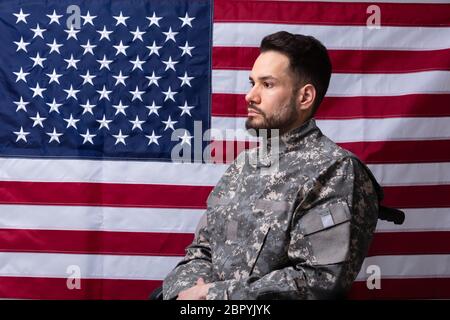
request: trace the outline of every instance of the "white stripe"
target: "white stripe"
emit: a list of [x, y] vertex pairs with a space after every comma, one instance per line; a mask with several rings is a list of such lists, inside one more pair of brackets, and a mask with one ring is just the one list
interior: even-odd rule
[[[329, 87], [326, 96], [331, 97], [372, 96], [395, 96], [409, 94], [444, 93], [450, 93], [450, 71], [421, 71], [423, 72], [384, 74], [332, 74]], [[250, 89], [249, 78], [250, 72], [246, 70], [219, 70], [212, 70], [212, 92], [216, 94], [224, 93], [227, 94], [246, 94]]]
[[[68, 266], [75, 265], [81, 268], [81, 278], [97, 279], [102, 278], [108, 279], [163, 280], [182, 257], [136, 256], [128, 256], [65, 254], [37, 253], [0, 253], [0, 276], [41, 277], [47, 277], [66, 278], [70, 275], [67, 271]], [[370, 265], [380, 266], [382, 278], [411, 278], [450, 277], [450, 255], [410, 255], [408, 256], [379, 256], [366, 258], [359, 274], [356, 280], [365, 280], [369, 275], [366, 268]]]
[[[205, 211], [204, 210], [182, 209], [111, 208], [85, 207], [50, 206], [18, 205], [2, 205], [0, 219], [0, 229], [25, 229], [48, 230], [70, 230], [142, 232], [194, 233], [198, 222]], [[390, 222], [379, 220], [377, 225], [376, 232], [413, 232], [436, 231], [450, 231], [450, 208], [423, 208], [418, 209], [402, 209], [405, 213], [405, 221], [401, 226]]]
[[[323, 133], [337, 143], [349, 142], [372, 141], [388, 141], [411, 140], [438, 140], [450, 138], [450, 117], [438, 117], [436, 118], [429, 117], [425, 118], [394, 118], [372, 119], [319, 120], [316, 121]], [[241, 117], [212, 117], [212, 140], [230, 140], [253, 141], [256, 139], [245, 131], [245, 122], [247, 118]]]
[[450, 255], [397, 255], [395, 256], [376, 256], [366, 258], [360, 271], [357, 277], [357, 280], [365, 280], [372, 274], [367, 268], [371, 265], [379, 266], [381, 273], [381, 278], [420, 278], [443, 277], [450, 277]]
[[[209, 166], [207, 177], [200, 177], [200, 171], [189, 171], [183, 166], [174, 165], [161, 171], [154, 169], [160, 174], [148, 174], [144, 171], [141, 176], [132, 177], [138, 181], [132, 181], [128, 173], [134, 171], [133, 165], [129, 162], [129, 170], [119, 171], [105, 171], [100, 175], [93, 175], [92, 172], [96, 170], [101, 163], [91, 161], [88, 166], [83, 160], [79, 160], [81, 166], [84, 170], [73, 171], [69, 165], [66, 169], [61, 162], [65, 162], [65, 160], [51, 160], [55, 162], [48, 162], [49, 160], [41, 160], [15, 159], [14, 165], [18, 170], [11, 170], [7, 177], [0, 180], [21, 181], [27, 181], [28, 174], [33, 175], [29, 180], [36, 181], [56, 182], [65, 181], [92, 181], [109, 183], [119, 178], [127, 179], [128, 183], [158, 184], [173, 185], [181, 184], [197, 186], [199, 184], [197, 180], [201, 178], [205, 185], [211, 186], [215, 186], [229, 165], [215, 165]], [[450, 163], [396, 164], [369, 165], [380, 184], [388, 186], [419, 185], [435, 185], [448, 184], [450, 181]], [[76, 167], [76, 160], [70, 160], [69, 164]], [[0, 164], [9, 163], [6, 161], [13, 159], [1, 159]], [[35, 171], [34, 165], [39, 166], [41, 170]]]
[[100, 231], [150, 232], [183, 233], [194, 233], [198, 222], [203, 214], [205, 210], [181, 209], [127, 208], [91, 207], [47, 206], [22, 205], [1, 205], [0, 229], [28, 229], [51, 230], [77, 230]]
[[444, 162], [442, 163], [433, 163], [389, 164], [374, 164], [368, 165], [371, 170], [380, 182], [381, 181], [384, 186], [396, 186], [419, 185], [433, 185], [450, 184], [450, 162]]
[[450, 208], [432, 208], [430, 209], [402, 209], [405, 213], [405, 222], [401, 225], [397, 225], [391, 222], [379, 220], [377, 226], [377, 232], [414, 232], [437, 231], [450, 231]]
[[0, 158], [0, 181], [22, 181], [45, 182], [106, 182], [110, 183], [157, 184], [205, 186], [214, 186], [229, 165], [211, 164], [187, 163], [153, 162], [125, 161], [104, 161], [82, 160], [52, 159], [28, 159]]
[[67, 278], [72, 274], [67, 271], [69, 266], [76, 266], [80, 268], [81, 274], [81, 278], [96, 279], [104, 278], [109, 279], [157, 280], [163, 280], [167, 274], [181, 259], [181, 257], [141, 256], [103, 255], [67, 254], [37, 253], [12, 253], [0, 252], [0, 276], [33, 277]]
[[365, 26], [336, 26], [314, 25], [277, 24], [259, 23], [225, 23], [215, 22], [213, 30], [213, 46], [238, 47], [259, 47], [260, 43], [264, 36], [279, 31], [285, 31], [297, 34], [301, 34], [312, 35], [323, 43], [328, 49], [383, 50], [429, 50], [444, 49], [450, 47], [450, 27], [401, 27], [383, 26], [379, 29], [370, 29]]

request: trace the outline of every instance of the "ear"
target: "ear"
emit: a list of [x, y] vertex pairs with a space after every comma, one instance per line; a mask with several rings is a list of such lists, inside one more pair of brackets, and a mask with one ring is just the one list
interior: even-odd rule
[[302, 113], [308, 113], [312, 112], [312, 107], [314, 103], [316, 96], [316, 91], [315, 87], [311, 84], [307, 84], [305, 85], [299, 89], [297, 96], [297, 106]]

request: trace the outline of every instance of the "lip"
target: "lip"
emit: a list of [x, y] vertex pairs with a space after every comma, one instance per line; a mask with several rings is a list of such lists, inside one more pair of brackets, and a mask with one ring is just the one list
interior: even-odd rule
[[255, 111], [255, 110], [250, 109], [246, 110], [248, 111], [248, 114], [246, 115], [251, 116], [255, 116], [260, 114], [260, 113]]

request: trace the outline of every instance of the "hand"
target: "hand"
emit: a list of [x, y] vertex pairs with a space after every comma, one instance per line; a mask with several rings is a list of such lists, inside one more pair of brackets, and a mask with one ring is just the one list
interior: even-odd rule
[[181, 291], [178, 295], [177, 300], [205, 300], [208, 290], [211, 286], [213, 284], [206, 284], [202, 278], [199, 278], [195, 286], [185, 290]]

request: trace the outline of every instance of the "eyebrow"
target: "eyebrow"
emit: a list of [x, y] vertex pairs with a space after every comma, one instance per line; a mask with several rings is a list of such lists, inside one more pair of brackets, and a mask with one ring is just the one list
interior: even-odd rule
[[[278, 79], [272, 76], [260, 76], [262, 77], [258, 77], [258, 80], [262, 81], [267, 80], [276, 80]], [[250, 76], [249, 75], [249, 80], [252, 81], [254, 81], [252, 77]]]

